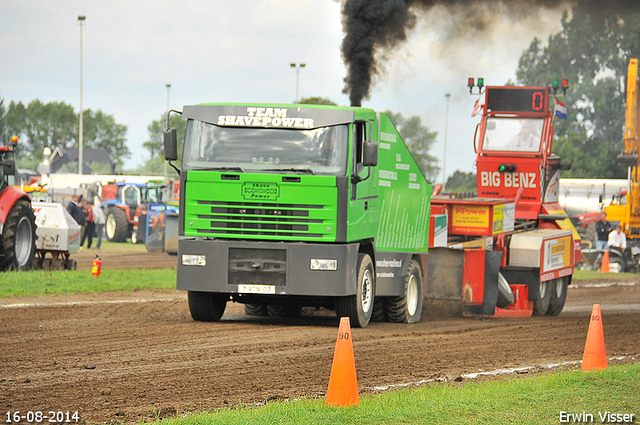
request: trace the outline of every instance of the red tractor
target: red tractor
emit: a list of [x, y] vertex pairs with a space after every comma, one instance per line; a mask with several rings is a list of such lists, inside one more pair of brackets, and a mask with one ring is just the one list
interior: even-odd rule
[[146, 242], [144, 232], [139, 233], [138, 222], [140, 218], [145, 219], [149, 203], [165, 203], [175, 198], [179, 183], [160, 180], [153, 180], [144, 184], [125, 182], [110, 183], [102, 187], [102, 198], [106, 221], [105, 229], [108, 240], [114, 242], [124, 242], [130, 237], [133, 244]]
[[[19, 189], [12, 187], [12, 185], [16, 170], [15, 162], [13, 158], [14, 147], [10, 146], [0, 146], [0, 271], [9, 270], [26, 270], [31, 269], [36, 250], [36, 230], [35, 217], [31, 205], [30, 199], [26, 193]], [[12, 145], [17, 145], [17, 137], [13, 136]]]
[[581, 261], [581, 239], [572, 222], [558, 202], [560, 170], [569, 170], [570, 165], [561, 163], [560, 158], [552, 153], [554, 128], [553, 123], [556, 108], [551, 104], [558, 90], [566, 90], [568, 83], [565, 79], [561, 86], [540, 87], [487, 86], [485, 92], [485, 103], [482, 107], [483, 112], [476, 143], [477, 158], [478, 196], [485, 198], [509, 198], [516, 199], [515, 217], [518, 228], [564, 229], [572, 231], [575, 245], [574, 255], [576, 265]]
[[[448, 239], [429, 249], [429, 275], [434, 276], [427, 289], [442, 298], [462, 298], [465, 314], [493, 315], [497, 316], [558, 315], [563, 309], [575, 265], [581, 262], [581, 248], [580, 237], [569, 218], [558, 202], [559, 171], [568, 169], [552, 151], [555, 109], [551, 103], [558, 91], [568, 86], [567, 82], [561, 87], [486, 86], [484, 104], [475, 109], [483, 112], [477, 129], [474, 146], [477, 154], [477, 197], [435, 195], [430, 199], [434, 230], [440, 217]], [[469, 89], [475, 87], [474, 80], [469, 79]], [[484, 86], [481, 79], [478, 85], [481, 91]]]
[[104, 185], [102, 189], [103, 208], [105, 213], [106, 221], [105, 229], [108, 240], [112, 242], [124, 242], [131, 237], [133, 243], [137, 243], [136, 236], [133, 231], [134, 229], [134, 217], [140, 214], [137, 210], [142, 203], [142, 192], [145, 186], [144, 184], [120, 182]]

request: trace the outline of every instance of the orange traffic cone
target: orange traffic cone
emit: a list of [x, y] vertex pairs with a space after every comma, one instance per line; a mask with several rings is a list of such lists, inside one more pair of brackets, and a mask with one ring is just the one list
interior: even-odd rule
[[346, 407], [359, 404], [359, 397], [353, 347], [350, 325], [350, 321], [348, 317], [341, 317], [338, 334], [326, 398], [326, 405]]
[[602, 273], [609, 273], [610, 271], [610, 261], [609, 254], [608, 250], [606, 250], [603, 255], [600, 271]]
[[587, 371], [598, 369], [605, 369], [607, 366], [607, 359], [605, 349], [601, 309], [599, 304], [594, 304], [590, 321], [582, 362], [581, 369]]

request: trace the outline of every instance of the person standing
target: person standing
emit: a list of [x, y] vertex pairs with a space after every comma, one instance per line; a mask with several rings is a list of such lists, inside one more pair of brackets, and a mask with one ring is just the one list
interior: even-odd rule
[[67, 210], [72, 217], [81, 227], [84, 226], [85, 220], [84, 214], [79, 204], [83, 200], [82, 196], [78, 197], [77, 195], [73, 195], [70, 202], [67, 207]]
[[613, 229], [610, 223], [606, 219], [606, 213], [602, 212], [599, 220], [596, 224], [596, 232], [597, 236], [596, 243], [596, 250], [603, 251], [608, 249], [608, 241], [609, 235]]
[[93, 241], [93, 237], [95, 229], [95, 225], [94, 220], [92, 208], [93, 208], [93, 203], [88, 201], [84, 210], [85, 216], [85, 229], [80, 246], [83, 246], [86, 238], [87, 240], [87, 248], [90, 249]]
[[105, 217], [101, 207], [97, 204], [93, 206], [92, 210], [97, 236], [97, 240], [96, 249], [100, 249], [104, 230], [105, 224]]

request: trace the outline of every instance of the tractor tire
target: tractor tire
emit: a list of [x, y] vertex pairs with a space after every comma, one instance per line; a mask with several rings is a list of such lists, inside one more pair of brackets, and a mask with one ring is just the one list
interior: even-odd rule
[[408, 264], [404, 282], [404, 291], [403, 295], [396, 297], [389, 297], [387, 300], [387, 317], [390, 322], [401, 323], [415, 323], [419, 322], [421, 317], [423, 296], [422, 273], [419, 263], [412, 259]]
[[14, 204], [9, 213], [3, 227], [3, 232], [0, 236], [5, 254], [4, 258], [0, 259], [0, 271], [5, 270], [28, 270], [32, 268], [36, 250], [36, 231], [35, 216], [29, 202], [21, 198]]
[[367, 326], [371, 318], [373, 310], [375, 289], [375, 274], [373, 262], [370, 256], [364, 253], [359, 253], [356, 268], [357, 272], [356, 289], [356, 294], [351, 296], [339, 297], [335, 303], [335, 308], [337, 317], [349, 317], [351, 326], [363, 328]]
[[[623, 259], [618, 256], [611, 256], [610, 261], [610, 272], [613, 273], [618, 273], [625, 272], [625, 263]], [[611, 266], [612, 264], [616, 264], [618, 266]]]
[[120, 208], [110, 208], [107, 213], [105, 228], [108, 242], [125, 242], [129, 234], [129, 225], [125, 211]]
[[549, 306], [546, 313], [547, 316], [555, 316], [559, 315], [563, 308], [566, 300], [567, 292], [567, 288], [570, 282], [570, 277], [559, 278], [552, 281], [550, 288], [550, 301]]
[[251, 316], [267, 316], [268, 312], [266, 304], [254, 303], [247, 303], [245, 304], [244, 305], [244, 310], [246, 315]]
[[138, 244], [140, 241], [138, 237], [138, 233], [137, 230], [134, 230], [131, 235], [131, 242], [134, 244]]
[[225, 294], [205, 292], [200, 292], [188, 291], [188, 302], [191, 315], [194, 321], [199, 321], [212, 322], [219, 321], [223, 314], [229, 297]]
[[552, 288], [553, 288], [552, 281], [546, 281], [544, 282], [540, 282], [539, 291], [539, 298], [536, 300], [534, 300], [533, 311], [533, 315], [539, 316], [543, 316], [546, 314], [550, 304]]

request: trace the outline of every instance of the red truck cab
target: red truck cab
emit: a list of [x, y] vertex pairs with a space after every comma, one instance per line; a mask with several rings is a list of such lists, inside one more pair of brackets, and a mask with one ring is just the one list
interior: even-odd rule
[[[575, 243], [575, 264], [581, 262], [581, 239], [566, 213], [558, 203], [560, 170], [570, 168], [560, 162], [560, 158], [552, 153], [554, 129], [553, 120], [555, 113], [555, 96], [551, 96], [551, 88], [545, 87], [487, 86], [485, 92], [485, 102], [482, 106], [482, 116], [474, 142], [477, 154], [477, 182], [478, 198], [498, 198], [517, 199], [515, 214], [516, 221], [520, 224], [530, 223], [531, 227], [572, 230]], [[550, 104], [553, 99], [554, 105]]]

